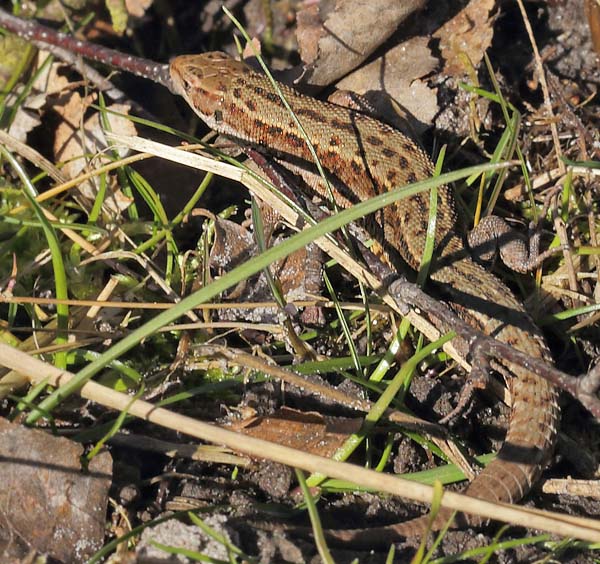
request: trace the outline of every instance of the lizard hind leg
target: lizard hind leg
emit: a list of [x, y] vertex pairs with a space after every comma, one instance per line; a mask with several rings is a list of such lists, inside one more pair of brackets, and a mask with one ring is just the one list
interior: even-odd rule
[[[525, 236], [512, 227], [505, 219], [495, 215], [490, 215], [483, 218], [467, 235], [467, 241], [474, 258], [484, 263], [491, 263], [498, 254], [505, 265], [515, 272], [524, 273], [530, 272], [541, 266], [544, 261], [555, 254], [570, 250], [564, 246], [552, 248], [540, 253], [541, 228], [538, 222], [532, 222], [529, 226], [529, 235]], [[555, 202], [563, 187], [557, 187], [546, 196], [542, 210], [539, 216], [540, 219], [545, 217], [551, 205], [556, 209]]]
[[470, 372], [467, 377], [466, 382], [462, 389], [455, 407], [446, 415], [438, 421], [438, 424], [444, 425], [452, 422], [460, 416], [465, 414], [467, 410], [471, 407], [474, 396], [476, 390], [484, 390], [488, 388], [492, 381], [491, 373], [492, 369], [488, 358], [477, 340], [472, 346], [472, 367]]
[[521, 273], [526, 273], [537, 267], [540, 262], [539, 244], [540, 240], [540, 231], [535, 232], [528, 242], [526, 237], [509, 225], [503, 218], [493, 215], [484, 217], [477, 226], [469, 232], [467, 237], [469, 246], [474, 257], [485, 263], [491, 263], [498, 254], [504, 264], [514, 271]]

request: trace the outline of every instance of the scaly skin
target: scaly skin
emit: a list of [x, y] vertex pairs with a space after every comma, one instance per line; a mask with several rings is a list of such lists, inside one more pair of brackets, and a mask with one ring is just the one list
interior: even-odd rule
[[[286, 99], [301, 122], [331, 183], [337, 206], [346, 207], [396, 187], [432, 177], [433, 169], [430, 159], [414, 142], [398, 131], [363, 114], [305, 96], [286, 86], [280, 85]], [[305, 140], [268, 78], [222, 52], [175, 57], [170, 66], [171, 80], [176, 90], [211, 128], [244, 144], [260, 147], [275, 155], [282, 164], [291, 163], [295, 170], [315, 168]], [[539, 331], [510, 290], [499, 280], [471, 259], [456, 231], [456, 212], [452, 191], [445, 186], [438, 189], [438, 206], [436, 240], [436, 261], [429, 276], [459, 316], [478, 329], [531, 355], [550, 360], [550, 354]], [[505, 441], [496, 459], [477, 476], [466, 490], [469, 495], [487, 500], [514, 503], [527, 494], [551, 455], [556, 437], [559, 413], [556, 390], [547, 382], [519, 366], [495, 366], [507, 374], [506, 380], [512, 399], [510, 422]], [[370, 231], [391, 258], [399, 255], [412, 269], [418, 269], [423, 252], [429, 215], [429, 193], [421, 193], [388, 206], [371, 222]], [[329, 537], [341, 541], [370, 545], [424, 532], [426, 520], [422, 518], [403, 523], [367, 530], [329, 531]], [[458, 525], [477, 525], [483, 522], [477, 517], [458, 516]], [[311, 188], [326, 198], [328, 192], [316, 174]], [[449, 512], [443, 511], [434, 524], [434, 529], [441, 527]]]

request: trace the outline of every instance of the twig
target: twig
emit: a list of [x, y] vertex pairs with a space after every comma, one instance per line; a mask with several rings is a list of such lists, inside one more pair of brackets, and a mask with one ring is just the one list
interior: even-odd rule
[[[53, 53], [62, 58], [66, 55], [68, 63], [78, 65], [76, 61], [78, 55], [94, 61], [109, 65], [113, 67], [124, 70], [162, 85], [172, 91], [172, 85], [168, 71], [168, 66], [145, 59], [122, 53], [112, 49], [82, 41], [71, 35], [63, 33], [42, 25], [34, 20], [26, 20], [13, 16], [4, 10], [0, 9], [0, 26], [24, 38], [45, 50], [49, 50], [51, 45]], [[113, 85], [104, 85], [114, 89]]]
[[554, 118], [550, 96], [542, 61], [533, 32], [532, 28], [525, 9], [522, 0], [516, 0], [521, 12], [524, 24], [530, 40], [533, 51], [540, 83], [544, 98], [544, 102], [553, 138], [558, 167], [562, 174], [565, 170], [565, 166], [562, 160], [562, 154], [556, 122]]
[[503, 342], [494, 339], [478, 331], [462, 320], [443, 303], [426, 294], [415, 285], [400, 279], [389, 286], [389, 294], [394, 298], [402, 311], [412, 308], [418, 309], [421, 314], [425, 313], [431, 322], [443, 331], [450, 329], [454, 330], [461, 339], [465, 341], [471, 354], [482, 353], [495, 359], [502, 364], [515, 364], [525, 368], [538, 376], [546, 379], [556, 386], [561, 388], [568, 392], [581, 402], [596, 418], [600, 418], [600, 401], [595, 395], [600, 384], [600, 368], [580, 377], [572, 377], [557, 369], [540, 359], [532, 357]]

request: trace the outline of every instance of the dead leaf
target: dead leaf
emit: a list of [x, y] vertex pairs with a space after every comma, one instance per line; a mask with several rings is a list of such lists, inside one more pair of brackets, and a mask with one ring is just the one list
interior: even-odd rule
[[[322, 254], [314, 244], [310, 244], [270, 266], [271, 271], [280, 284], [285, 297], [289, 301], [309, 299], [320, 291]], [[252, 232], [237, 223], [214, 216], [208, 213], [202, 213], [209, 216], [215, 221], [215, 240], [210, 255], [210, 267], [228, 271], [257, 254], [257, 247]], [[264, 274], [262, 273], [240, 283], [227, 294], [226, 299], [230, 301], [244, 302], [273, 301], [273, 296]], [[260, 322], [272, 321], [277, 314], [277, 308], [258, 308], [251, 310], [219, 310], [219, 318], [223, 320], [237, 320], [242, 319]], [[278, 244], [280, 237], [268, 242], [269, 245]]]
[[8, 132], [12, 137], [24, 143], [26, 140], [28, 133], [32, 131], [34, 128], [39, 126], [41, 122], [37, 114], [22, 107], [20, 107], [17, 111]]
[[336, 86], [340, 89], [350, 90], [364, 96], [386, 120], [394, 125], [395, 113], [390, 106], [390, 98], [413, 115], [424, 124], [430, 125], [438, 110], [436, 90], [431, 88], [420, 79], [430, 74], [438, 65], [438, 60], [432, 55], [428, 46], [429, 40], [425, 37], [414, 37], [387, 51], [384, 55], [342, 79]]
[[485, 52], [490, 45], [493, 37], [493, 28], [494, 18], [489, 15], [497, 2], [493, 0], [471, 0], [468, 5], [442, 27], [434, 33], [434, 37], [440, 40], [440, 51], [445, 62], [444, 67], [444, 72], [451, 76], [459, 78], [478, 66]]
[[316, 412], [302, 412], [291, 408], [283, 407], [275, 413], [269, 416], [251, 418], [238, 423], [234, 428], [241, 433], [313, 454], [330, 457], [342, 446], [349, 435], [358, 431], [363, 423], [361, 418], [325, 417]]
[[318, 3], [307, 3], [297, 16], [298, 25], [297, 36], [301, 57], [308, 71], [302, 81], [317, 86], [326, 86], [356, 68], [394, 33], [401, 22], [424, 5], [424, 0], [406, 0], [402, 2], [391, 2], [387, 0], [322, 0]]
[[153, 3], [153, 0], [125, 0], [126, 9], [129, 14], [133, 16], [138, 18], [142, 18]]
[[[94, 112], [90, 117], [85, 117], [90, 104], [95, 100], [95, 96], [81, 97], [76, 91], [68, 96], [66, 103], [55, 106], [55, 111], [64, 118], [57, 128], [55, 136], [54, 151], [56, 159], [65, 162], [62, 172], [69, 178], [73, 178], [85, 171], [89, 165], [86, 155], [97, 155], [105, 150], [108, 145], [103, 129], [100, 124], [100, 116], [98, 112]], [[136, 135], [136, 130], [134, 124], [125, 118], [117, 115], [107, 113], [111, 131], [126, 135]], [[119, 212], [127, 208], [131, 201], [118, 191], [104, 202], [114, 211]], [[79, 190], [88, 200], [93, 201], [97, 193], [96, 181], [91, 180], [80, 185]], [[114, 104], [107, 107], [111, 111], [127, 114], [131, 108], [127, 105], [121, 104]], [[110, 159], [103, 157], [95, 157], [95, 165], [99, 166]], [[125, 156], [126, 152], [121, 150], [120, 155]]]
[[232, 221], [215, 216], [211, 213], [206, 211], [206, 215], [213, 219], [215, 231], [215, 240], [210, 255], [210, 263], [211, 267], [226, 270], [234, 268], [249, 259], [254, 252], [255, 243], [252, 233], [237, 223]]
[[242, 55], [242, 59], [254, 57], [261, 54], [261, 46], [260, 42], [257, 38], [253, 38], [250, 42], [245, 44], [244, 49]]

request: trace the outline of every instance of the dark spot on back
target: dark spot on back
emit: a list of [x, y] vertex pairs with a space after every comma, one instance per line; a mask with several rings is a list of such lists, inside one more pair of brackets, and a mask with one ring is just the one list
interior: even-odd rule
[[268, 92], [265, 92], [264, 96], [268, 101], [281, 104], [281, 100], [279, 96], [275, 93], [266, 91]]
[[295, 112], [297, 116], [305, 116], [310, 118], [316, 121], [325, 121], [321, 113], [311, 108], [296, 108]]
[[423, 193], [418, 193], [411, 197], [411, 198], [415, 205], [414, 208], [416, 209], [423, 210], [426, 208], [426, 204], [423, 198]]
[[277, 126], [272, 125], [268, 127], [268, 132], [270, 135], [277, 136], [283, 134], [284, 129], [278, 126]]
[[257, 107], [254, 101], [249, 99], [245, 101], [246, 106], [249, 110], [253, 112], [256, 111]]
[[382, 151], [383, 155], [389, 158], [391, 158], [397, 155], [396, 151], [387, 147], [386, 147], [382, 149]]
[[329, 140], [330, 146], [338, 146], [341, 144], [341, 140], [340, 137], [334, 134], [330, 138], [330, 142]]
[[371, 135], [366, 138], [366, 142], [374, 146], [380, 146], [383, 144], [383, 140], [381, 138]]
[[353, 159], [350, 163], [352, 169], [355, 174], [359, 175], [363, 173], [363, 167], [357, 162]]
[[240, 88], [236, 87], [234, 89], [233, 87], [232, 93], [235, 98], [240, 99], [242, 96], [242, 91]]
[[303, 139], [294, 133], [288, 132], [285, 133], [285, 138], [288, 143], [292, 146], [298, 148], [302, 148], [305, 144]]
[[408, 168], [409, 164], [407, 158], [401, 155], [399, 158], [399, 164], [402, 169], [404, 169]]
[[407, 176], [407, 183], [411, 184], [416, 182], [419, 180], [414, 172], [410, 172]]
[[333, 118], [330, 123], [333, 128], [351, 132], [352, 133], [354, 132], [354, 128], [352, 124], [348, 123], [349, 122], [342, 121], [336, 118]]

